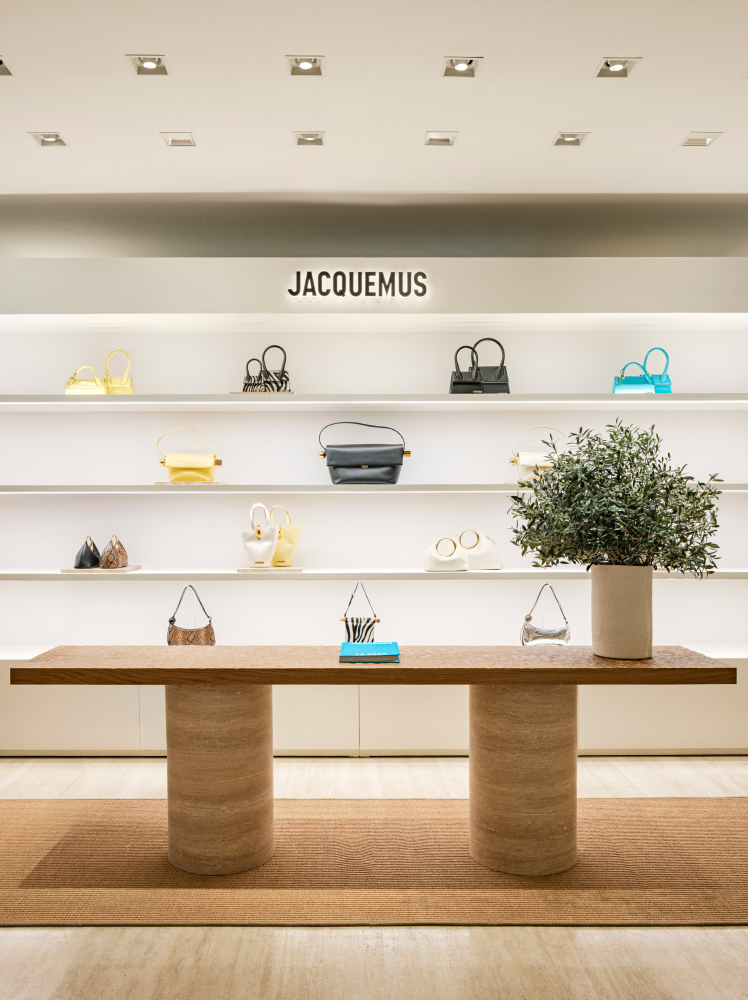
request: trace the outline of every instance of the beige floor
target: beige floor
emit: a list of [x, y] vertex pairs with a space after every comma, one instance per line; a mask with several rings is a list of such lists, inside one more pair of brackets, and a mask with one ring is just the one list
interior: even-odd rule
[[[0, 1000], [748, 1000], [748, 928], [406, 928], [8, 928], [0, 930]], [[324, 759], [276, 759], [276, 795], [284, 797], [466, 797], [468, 762], [462, 759]], [[596, 797], [748, 795], [748, 758], [581, 758], [579, 766], [579, 795]], [[166, 763], [161, 759], [0, 759], [0, 797], [164, 797]]]

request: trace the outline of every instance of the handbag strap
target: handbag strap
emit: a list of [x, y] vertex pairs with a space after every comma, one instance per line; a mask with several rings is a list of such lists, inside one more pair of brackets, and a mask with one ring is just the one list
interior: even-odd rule
[[97, 385], [101, 385], [102, 383], [92, 366], [85, 365], [80, 367], [75, 371], [73, 375], [69, 381], [71, 382], [77, 378], [79, 371], [87, 369], [93, 372], [94, 378]]
[[[163, 437], [170, 433], [180, 430], [188, 430], [192, 431], [197, 434], [206, 445], [209, 449], [211, 446], [207, 442], [197, 430], [193, 428], [183, 427], [178, 427], [180, 428], [175, 428], [162, 434], [157, 441], [156, 446], [157, 451], [163, 455], [166, 455], [166, 453], [161, 452], [158, 446]], [[213, 454], [216, 455], [215, 450], [213, 450]]]
[[481, 339], [473, 345], [473, 350], [476, 351], [476, 359], [477, 357], [477, 346], [481, 343], [488, 341], [492, 342], [496, 344], [500, 347], [502, 353], [502, 357], [499, 368], [502, 369], [504, 368], [505, 356], [505, 352], [503, 346], [499, 341], [494, 338], [490, 337], [486, 337]]
[[126, 351], [119, 349], [111, 352], [107, 358], [105, 364], [105, 371], [104, 376], [105, 380], [110, 378], [108, 369], [109, 361], [114, 354], [120, 353], [124, 354], [127, 359], [127, 367], [123, 376], [121, 377], [123, 380], [127, 378], [130, 370], [130, 358]]
[[520, 432], [511, 443], [510, 447], [510, 451], [515, 458], [518, 457], [518, 453], [514, 449], [516, 442], [525, 434], [529, 433], [534, 430], [548, 429], [549, 430], [555, 431], [563, 437], [568, 442], [568, 436], [557, 428], [544, 425], [539, 425]]
[[568, 625], [568, 621], [558, 598], [551, 584], [546, 582], [541, 588], [531, 609], [529, 615], [524, 619], [527, 621], [531, 620], [533, 611], [534, 611], [537, 604], [543, 591], [548, 586], [552, 593], [566, 624]]
[[376, 614], [366, 591], [362, 583], [358, 582], [352, 593], [345, 611], [343, 619], [340, 621], [345, 621], [347, 617], [348, 611], [359, 587], [361, 587], [376, 621], [378, 622]]
[[286, 351], [279, 345], [270, 345], [262, 352], [261, 368], [262, 374], [267, 375], [268, 371], [265, 361], [266, 352], [272, 349], [277, 349], [281, 351], [283, 355], [283, 359], [281, 369], [278, 378], [283, 379], [285, 373], [286, 359]]
[[649, 384], [653, 384], [652, 379], [645, 367], [637, 362], [629, 362], [621, 369], [620, 376], [621, 379], [625, 379], [625, 374], [626, 368], [633, 365], [640, 368], [645, 378]]
[[253, 531], [258, 526], [255, 521], [254, 512], [256, 508], [261, 507], [265, 514], [266, 527], [269, 527], [271, 523], [269, 513], [265, 505], [260, 502], [256, 502], [252, 507], [250, 513], [250, 526]]
[[276, 509], [280, 509], [284, 511], [286, 516], [287, 522], [287, 527], [291, 527], [291, 518], [289, 513], [286, 508], [279, 504], [271, 506], [269, 514], [270, 518], [270, 525], [274, 527], [273, 512]]
[[474, 348], [469, 345], [462, 345], [455, 353], [454, 361], [455, 369], [455, 375], [458, 381], [463, 381], [464, 376], [459, 366], [458, 355], [463, 349], [467, 349], [471, 351], [471, 368], [470, 373], [472, 382], [477, 379], [478, 371], [478, 355]]
[[395, 429], [391, 427], [383, 425], [372, 425], [367, 423], [352, 421], [342, 421], [340, 422], [334, 422], [323, 427], [319, 434], [319, 445], [324, 449], [324, 444], [322, 446], [321, 435], [328, 427], [344, 424], [369, 427], [370, 428], [391, 430], [400, 437], [404, 448], [405, 446], [405, 441], [403, 435]]
[[187, 589], [191, 589], [193, 592], [203, 612], [208, 619], [208, 623], [212, 623], [212, 618], [208, 614], [203, 605], [195, 588], [191, 585], [187, 585], [184, 589], [178, 603], [174, 613], [169, 619], [169, 624], [174, 625], [178, 611], [185, 593]]
[[258, 358], [252, 358], [247, 361], [246, 367], [246, 375], [247, 381], [255, 377], [249, 375], [249, 365], [255, 360], [260, 366], [260, 371], [256, 377], [258, 380], [262, 372], [263, 366], [262, 361]]
[[668, 370], [669, 364], [669, 357], [667, 353], [664, 349], [657, 347], [650, 349], [645, 357], [643, 367], [646, 374], [650, 374], [647, 371], [647, 361], [650, 354], [654, 351], [659, 351], [663, 353], [665, 357], [665, 366], [663, 372], [659, 374], [666, 375]]

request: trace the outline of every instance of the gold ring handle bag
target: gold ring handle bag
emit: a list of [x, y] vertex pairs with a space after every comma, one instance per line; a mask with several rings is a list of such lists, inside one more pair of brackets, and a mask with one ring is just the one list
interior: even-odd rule
[[[129, 375], [130, 367], [130, 359], [128, 354], [123, 350], [115, 350], [110, 353], [105, 363], [104, 382], [106, 394], [133, 394], [134, 391], [132, 379]], [[127, 360], [127, 367], [123, 376], [111, 376], [109, 372], [109, 362], [112, 356], [118, 353], [124, 354]]]
[[536, 467], [541, 474], [552, 466], [549, 452], [536, 449], [532, 451], [515, 451], [515, 444], [522, 436], [536, 430], [547, 430], [554, 431], [562, 437], [566, 443], [567, 435], [556, 428], [540, 425], [522, 432], [515, 438], [510, 447], [511, 456], [509, 464], [512, 468], [512, 473], [507, 482], [522, 482], [534, 480], [540, 477], [534, 471]]
[[286, 517], [286, 525], [279, 526], [278, 538], [272, 562], [272, 566], [289, 567], [293, 564], [300, 538], [300, 525], [292, 525], [290, 515], [286, 508], [277, 504], [270, 508], [270, 524], [274, 526], [273, 514], [274, 510], [278, 509], [284, 512]]
[[[456, 572], [469, 571], [469, 558], [466, 550], [460, 546], [453, 538], [443, 537], [429, 548], [425, 556], [423, 567], [426, 572]], [[448, 544], [440, 551], [440, 547], [444, 541]]]
[[[475, 529], [467, 529], [459, 535], [454, 537], [453, 541], [467, 553], [469, 569], [474, 570], [502, 570], [502, 565], [496, 543], [486, 535], [478, 533]], [[475, 536], [474, 542], [470, 536]]]
[[[64, 391], [64, 394], [97, 395], [106, 393], [105, 385], [91, 366], [84, 365], [78, 368], [71, 377], [67, 380]], [[93, 373], [94, 379], [86, 379], [77, 377], [82, 370], [89, 370]]]
[[208, 454], [163, 453], [158, 446], [165, 435], [178, 430], [188, 430], [197, 434], [206, 446], [210, 448], [208, 444], [195, 428], [180, 427], [164, 433], [158, 440], [156, 445], [157, 451], [165, 457], [159, 463], [165, 467], [168, 475], [169, 481], [173, 483], [213, 483], [215, 466], [220, 466], [223, 462], [217, 459], [214, 451]]

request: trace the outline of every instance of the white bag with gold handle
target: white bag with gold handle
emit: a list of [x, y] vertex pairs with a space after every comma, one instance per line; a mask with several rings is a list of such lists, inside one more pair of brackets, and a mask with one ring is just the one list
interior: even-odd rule
[[[453, 539], [467, 555], [470, 570], [502, 570], [502, 565], [496, 543], [486, 535], [482, 535], [473, 529], [467, 529]], [[471, 536], [475, 537], [474, 542]]]
[[[250, 531], [242, 531], [242, 541], [246, 549], [251, 567], [263, 568], [272, 566], [279, 533], [279, 527], [271, 524], [269, 512], [263, 503], [256, 503], [252, 507], [250, 515]], [[255, 519], [255, 511], [259, 507], [264, 514], [263, 523]]]
[[465, 571], [469, 570], [469, 561], [467, 552], [452, 538], [444, 537], [429, 548], [425, 556], [423, 567], [426, 572], [444, 572]]
[[290, 515], [286, 508], [281, 505], [277, 504], [270, 508], [270, 525], [274, 527], [273, 513], [276, 508], [282, 510], [286, 516], [286, 525], [280, 525], [278, 531], [278, 538], [271, 565], [278, 567], [290, 567], [293, 563], [297, 550], [300, 538], [300, 525], [292, 525]]
[[514, 439], [510, 448], [512, 456], [508, 462], [512, 470], [507, 482], [518, 482], [531, 481], [539, 477], [534, 471], [537, 466], [540, 474], [553, 466], [548, 451], [537, 447], [533, 450], [515, 450], [515, 446], [518, 440], [526, 434], [536, 430], [545, 430], [554, 431], [566, 441], [568, 436], [554, 427], [538, 426], [524, 431]]

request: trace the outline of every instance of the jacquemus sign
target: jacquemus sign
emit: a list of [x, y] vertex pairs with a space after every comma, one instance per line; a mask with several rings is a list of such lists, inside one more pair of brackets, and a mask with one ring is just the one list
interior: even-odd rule
[[422, 297], [427, 294], [427, 275], [423, 272], [344, 271], [327, 272], [323, 270], [318, 272], [308, 271], [297, 271], [295, 275], [295, 283], [286, 290], [291, 297], [326, 297], [332, 295], [340, 298], [353, 297], [399, 297], [406, 298], [411, 296]]

